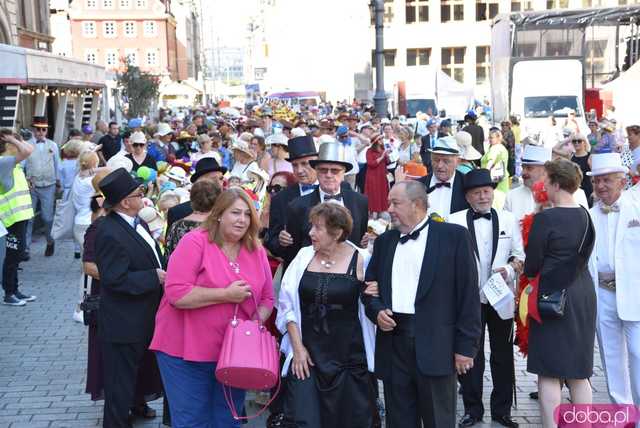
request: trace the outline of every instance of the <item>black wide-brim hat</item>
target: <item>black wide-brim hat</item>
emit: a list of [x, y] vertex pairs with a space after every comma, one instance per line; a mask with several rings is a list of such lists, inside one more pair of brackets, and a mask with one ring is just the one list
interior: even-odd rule
[[106, 176], [100, 181], [98, 186], [104, 197], [103, 208], [111, 208], [117, 204], [142, 185], [142, 179], [135, 179], [123, 168], [118, 168]]
[[288, 140], [288, 146], [289, 156], [288, 161], [291, 162], [297, 159], [310, 156], [318, 156], [318, 154], [314, 141], [313, 137], [309, 135], [304, 135], [306, 136], [295, 137]]
[[470, 171], [464, 175], [463, 184], [463, 188], [465, 192], [472, 189], [480, 187], [484, 187], [489, 186], [495, 189], [498, 184], [492, 181], [490, 171], [487, 169], [481, 168], [479, 169], [475, 169]]
[[206, 157], [200, 159], [196, 164], [196, 168], [194, 173], [190, 179], [193, 184], [203, 175], [210, 172], [220, 172], [224, 175], [227, 171], [227, 168], [220, 166], [215, 158], [211, 157]]

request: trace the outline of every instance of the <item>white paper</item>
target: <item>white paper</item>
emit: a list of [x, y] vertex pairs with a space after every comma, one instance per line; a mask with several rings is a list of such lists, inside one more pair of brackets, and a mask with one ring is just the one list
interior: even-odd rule
[[485, 284], [482, 289], [483, 292], [490, 304], [493, 306], [498, 302], [507, 296], [513, 297], [513, 293], [505, 281], [500, 273], [496, 272], [489, 279]]

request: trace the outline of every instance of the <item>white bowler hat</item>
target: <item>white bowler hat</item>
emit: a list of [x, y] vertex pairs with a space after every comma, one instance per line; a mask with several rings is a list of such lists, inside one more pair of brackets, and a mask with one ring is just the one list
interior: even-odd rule
[[628, 169], [622, 164], [622, 159], [620, 153], [605, 153], [601, 154], [593, 154], [591, 158], [592, 166], [590, 171], [585, 174], [590, 176], [596, 176], [614, 173], [627, 173]]
[[435, 143], [433, 148], [428, 150], [432, 153], [447, 155], [451, 155], [460, 156], [460, 149], [454, 137], [447, 136], [437, 139]]
[[543, 146], [538, 146], [529, 144], [525, 146], [522, 158], [522, 165], [544, 165], [546, 161], [551, 161], [552, 157], [552, 150]]
[[145, 144], [146, 142], [146, 137], [144, 133], [139, 131], [138, 131], [131, 133], [130, 139], [129, 139], [131, 144]]

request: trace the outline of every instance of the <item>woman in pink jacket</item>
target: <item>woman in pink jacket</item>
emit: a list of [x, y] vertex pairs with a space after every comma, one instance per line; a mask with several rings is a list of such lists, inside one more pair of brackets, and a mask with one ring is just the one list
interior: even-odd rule
[[[164, 293], [156, 318], [155, 333], [150, 347], [156, 354], [169, 404], [173, 427], [239, 427], [240, 423], [234, 420], [224, 398], [221, 384], [216, 380], [214, 374], [226, 327], [232, 318], [235, 305], [239, 303], [239, 317], [249, 320], [255, 313], [254, 295], [259, 317], [263, 322], [270, 316], [274, 300], [271, 273], [266, 253], [258, 238], [259, 224], [255, 208], [244, 191], [238, 188], [230, 188], [219, 196], [210, 215], [201, 228], [191, 231], [182, 238], [169, 260]], [[244, 391], [232, 389], [232, 398], [237, 409], [242, 409], [244, 401]]]

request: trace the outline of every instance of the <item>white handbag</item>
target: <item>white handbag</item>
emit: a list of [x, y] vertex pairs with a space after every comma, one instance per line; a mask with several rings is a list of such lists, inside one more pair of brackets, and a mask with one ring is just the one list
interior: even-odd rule
[[76, 212], [73, 202], [70, 197], [66, 200], [62, 201], [57, 205], [52, 227], [51, 235], [54, 240], [73, 238], [73, 229]]

